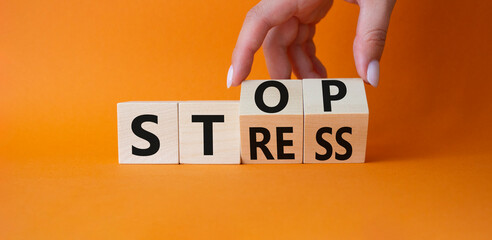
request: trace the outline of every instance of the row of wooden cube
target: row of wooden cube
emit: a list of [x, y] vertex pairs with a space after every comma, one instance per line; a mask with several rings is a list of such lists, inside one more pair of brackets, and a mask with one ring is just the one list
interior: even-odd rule
[[302, 80], [250, 80], [242, 83], [240, 101], [198, 101], [176, 102], [127, 102], [118, 104], [118, 128], [119, 162], [134, 164], [212, 164], [267, 163], [324, 163], [347, 162], [364, 162], [368, 121], [368, 111], [364, 85], [361, 79], [306, 79]]

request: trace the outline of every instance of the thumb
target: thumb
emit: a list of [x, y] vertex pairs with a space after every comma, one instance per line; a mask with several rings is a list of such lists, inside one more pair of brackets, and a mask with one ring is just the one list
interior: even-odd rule
[[358, 0], [360, 10], [356, 34], [353, 47], [356, 68], [359, 75], [363, 80], [375, 87], [379, 84], [379, 64], [384, 47], [389, 23], [392, 10], [396, 0]]

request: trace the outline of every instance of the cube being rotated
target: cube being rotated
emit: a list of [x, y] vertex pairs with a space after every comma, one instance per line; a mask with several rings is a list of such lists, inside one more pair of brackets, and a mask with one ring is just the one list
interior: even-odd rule
[[369, 114], [365, 91], [364, 84], [362, 79], [303, 79], [304, 113], [304, 163], [361, 163], [365, 161], [365, 157]]
[[118, 132], [118, 140], [119, 164], [178, 164], [178, 102], [124, 102], [117, 104]]
[[240, 148], [239, 125], [239, 101], [189, 101], [189, 102], [179, 102], [179, 132], [180, 154], [180, 163], [185, 164], [240, 164]]
[[240, 108], [241, 150], [241, 161], [246, 164], [257, 163], [302, 163], [303, 141], [303, 117], [302, 80], [249, 80], [243, 82], [241, 87]]

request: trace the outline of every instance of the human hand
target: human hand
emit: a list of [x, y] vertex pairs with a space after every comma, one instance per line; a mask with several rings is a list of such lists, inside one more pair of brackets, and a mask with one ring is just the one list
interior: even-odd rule
[[[289, 79], [293, 71], [298, 78], [323, 78], [327, 76], [325, 68], [315, 54], [315, 46], [313, 39], [315, 32], [315, 26], [327, 13], [332, 6], [333, 0], [263, 0], [248, 12], [239, 35], [232, 57], [232, 63], [228, 73], [227, 86], [238, 86], [250, 74], [254, 56], [262, 44], [270, 77], [276, 79]], [[344, 0], [359, 5], [360, 11], [353, 48], [355, 63], [358, 74], [365, 81], [376, 87], [379, 81], [379, 64], [384, 46], [391, 13], [396, 0]]]

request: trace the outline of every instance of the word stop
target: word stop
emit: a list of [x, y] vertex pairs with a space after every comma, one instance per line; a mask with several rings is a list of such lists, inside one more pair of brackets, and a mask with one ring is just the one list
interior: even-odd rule
[[302, 80], [249, 80], [242, 83], [240, 101], [198, 101], [176, 102], [126, 102], [118, 104], [118, 134], [119, 162], [123, 164], [205, 164], [304, 163], [364, 162], [368, 122], [368, 110], [364, 86], [362, 79], [306, 79]]

